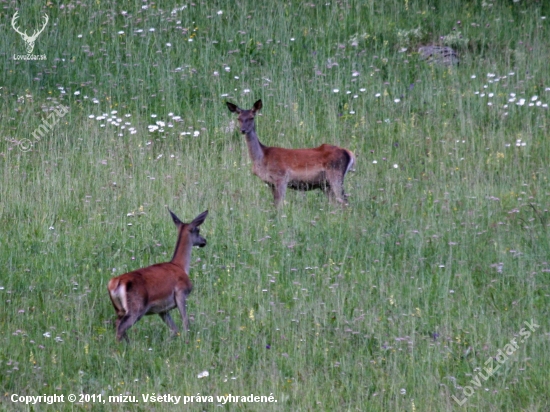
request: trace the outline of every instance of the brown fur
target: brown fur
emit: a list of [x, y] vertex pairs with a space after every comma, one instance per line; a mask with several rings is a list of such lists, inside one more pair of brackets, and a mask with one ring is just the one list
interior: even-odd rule
[[316, 148], [304, 149], [289, 149], [277, 147], [267, 147], [259, 142], [255, 129], [255, 115], [262, 107], [262, 103], [259, 99], [254, 105], [252, 109], [244, 110], [229, 102], [227, 104], [229, 110], [238, 114], [238, 119], [242, 133], [246, 135], [249, 153], [253, 163], [252, 172], [271, 186], [276, 206], [280, 206], [284, 200], [287, 187], [296, 190], [305, 190], [320, 189], [326, 192], [329, 197], [345, 205], [347, 197], [343, 189], [343, 183], [345, 175], [352, 167], [355, 162], [355, 155], [349, 150], [328, 144], [324, 144]]
[[181, 314], [185, 329], [188, 330], [188, 320], [186, 310], [186, 300], [192, 289], [192, 284], [188, 276], [192, 246], [204, 247], [207, 241], [199, 234], [199, 226], [205, 221], [208, 211], [202, 213], [190, 223], [183, 223], [170, 211], [178, 230], [178, 239], [173, 257], [170, 262], [156, 264], [127, 273], [111, 279], [108, 284], [109, 296], [117, 314], [116, 328], [118, 341], [123, 338], [128, 341], [126, 331], [144, 315], [159, 314], [175, 335], [179, 332], [170, 315], [169, 311], [177, 307]]

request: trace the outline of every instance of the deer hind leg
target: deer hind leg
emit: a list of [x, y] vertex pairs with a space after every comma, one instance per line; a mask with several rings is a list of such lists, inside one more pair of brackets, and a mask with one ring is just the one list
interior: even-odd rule
[[168, 311], [163, 313], [159, 313], [159, 315], [162, 319], [167, 325], [171, 330], [173, 335], [177, 335], [178, 333], [178, 329]]
[[126, 313], [126, 312], [123, 308], [119, 308], [113, 303], [117, 316], [117, 318], [115, 322], [115, 330], [118, 330], [120, 322]]
[[121, 332], [121, 324], [123, 320], [126, 322], [129, 316], [127, 310], [125, 306], [126, 298], [126, 291], [124, 287], [120, 288], [120, 287], [115, 291], [110, 291], [109, 294], [112, 303], [117, 315], [117, 318], [115, 322], [115, 328], [117, 340], [120, 341], [123, 337], [128, 343], [129, 340], [124, 331], [129, 328], [131, 325], [127, 327]]
[[130, 342], [125, 332], [138, 321], [142, 316], [142, 315], [137, 312], [131, 312], [131, 311], [127, 313], [121, 318], [117, 319], [117, 341], [121, 341], [123, 337], [127, 342]]
[[124, 316], [124, 312], [121, 312], [123, 313], [117, 311], [117, 318], [115, 324], [115, 330], [118, 331], [119, 327], [121, 321]]
[[343, 176], [337, 171], [331, 171], [327, 173], [327, 193], [330, 200], [337, 202], [343, 205], [347, 205], [347, 196], [344, 192], [343, 187]]
[[330, 183], [328, 179], [322, 184], [321, 184], [320, 188], [327, 197], [328, 198], [330, 202], [336, 201], [336, 196], [334, 195], [333, 188], [332, 184]]
[[123, 338], [128, 342], [130, 341], [126, 335], [126, 331], [144, 316], [147, 311], [147, 299], [142, 297], [140, 294], [128, 293], [132, 288], [132, 292], [135, 292], [131, 284], [127, 284], [126, 287], [124, 313], [123, 314], [119, 313], [119, 319], [117, 319], [117, 340], [119, 341]]

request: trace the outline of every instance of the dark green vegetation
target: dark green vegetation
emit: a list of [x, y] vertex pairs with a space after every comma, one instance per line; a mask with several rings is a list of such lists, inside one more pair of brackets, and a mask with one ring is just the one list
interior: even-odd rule
[[[488, 411], [541, 411], [549, 408], [549, 279], [550, 275], [549, 200], [550, 3], [539, 1], [357, 1], [285, 2], [266, 1], [124, 2], [95, 2], [44, 3], [20, 8], [19, 27], [31, 33], [45, 11], [51, 19], [32, 52], [47, 55], [47, 61], [15, 61], [12, 55], [25, 53], [25, 43], [9, 25], [16, 8], [7, 2], [1, 14], [0, 271], [0, 409], [14, 410], [11, 394], [133, 394], [212, 395], [215, 403], [171, 406], [166, 404], [104, 405], [105, 410], [217, 410], [215, 395], [275, 395], [277, 404], [225, 404], [227, 410], [350, 411], [438, 411], [460, 409], [451, 396], [464, 399], [463, 386], [476, 390], [461, 409]], [[190, 334], [174, 339], [158, 316], [144, 318], [128, 331], [131, 345], [115, 343], [114, 313], [105, 288], [110, 277], [171, 258], [177, 235], [165, 206], [187, 221], [206, 208], [211, 212], [201, 231], [209, 245], [193, 252]], [[284, 209], [275, 213], [270, 190], [252, 173], [243, 136], [234, 131], [225, 99], [247, 108], [260, 97], [265, 105], [255, 124], [263, 144], [298, 148], [330, 143], [351, 149], [357, 156], [356, 172], [345, 177], [351, 207], [343, 211], [318, 191], [303, 194], [288, 190]], [[439, 42], [457, 48], [462, 63], [456, 68], [429, 66], [414, 52], [419, 45]], [[481, 387], [471, 384], [490, 358], [515, 338], [519, 349]], [[39, 142], [31, 135], [60, 103], [70, 109]], [[541, 326], [523, 343], [519, 331], [532, 319]], [[35, 410], [70, 410], [69, 403], [34, 406]]]

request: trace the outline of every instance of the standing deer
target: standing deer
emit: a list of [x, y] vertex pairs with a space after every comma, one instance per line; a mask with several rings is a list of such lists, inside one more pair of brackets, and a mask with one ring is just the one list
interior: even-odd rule
[[15, 25], [16, 21], [19, 17], [17, 11], [13, 17], [11, 23], [13, 28], [17, 33], [21, 35], [26, 44], [26, 48], [27, 54], [31, 54], [34, 48], [35, 42], [38, 37], [42, 32], [45, 28], [49, 20], [47, 13], [44, 16], [44, 22], [42, 28], [34, 31], [33, 35], [29, 36], [25, 32], [21, 32]]
[[257, 100], [251, 110], [243, 110], [231, 102], [226, 102], [228, 108], [232, 113], [237, 113], [241, 132], [245, 134], [250, 157], [253, 163], [252, 172], [271, 187], [274, 198], [274, 203], [277, 208], [283, 203], [287, 187], [297, 190], [321, 189], [332, 199], [346, 205], [347, 196], [343, 189], [344, 178], [355, 162], [355, 156], [350, 150], [327, 144], [323, 144], [317, 148], [301, 149], [290, 149], [264, 146], [259, 140], [255, 130], [255, 115], [262, 107], [262, 100]]
[[204, 247], [207, 243], [204, 237], [200, 236], [199, 227], [206, 219], [209, 210], [204, 211], [190, 223], [183, 223], [173, 212], [169, 210], [178, 231], [178, 237], [174, 253], [170, 262], [156, 264], [127, 273], [111, 279], [108, 284], [108, 289], [111, 301], [117, 313], [116, 328], [116, 337], [119, 342], [123, 338], [128, 342], [126, 331], [134, 324], [145, 315], [158, 314], [168, 326], [174, 334], [178, 334], [178, 329], [168, 312], [177, 306], [182, 317], [185, 330], [189, 330], [189, 323], [186, 311], [186, 300], [192, 289], [192, 284], [189, 278], [192, 246]]

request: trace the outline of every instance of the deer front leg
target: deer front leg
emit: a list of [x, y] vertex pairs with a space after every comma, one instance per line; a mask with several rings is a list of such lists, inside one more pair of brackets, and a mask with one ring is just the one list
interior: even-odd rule
[[186, 310], [186, 299], [188, 295], [187, 291], [181, 290], [183, 291], [177, 291], [176, 294], [176, 304], [181, 315], [184, 327], [184, 329], [187, 333], [189, 330], [189, 322]]
[[271, 185], [272, 191], [274, 198], [274, 207], [279, 208], [282, 204], [284, 200], [286, 193], [287, 185], [287, 181], [284, 179], [280, 179]]

